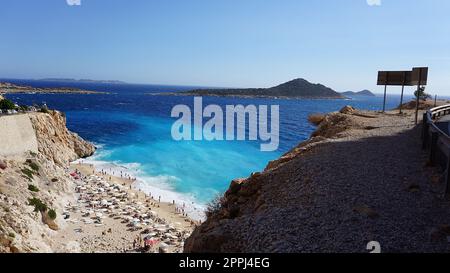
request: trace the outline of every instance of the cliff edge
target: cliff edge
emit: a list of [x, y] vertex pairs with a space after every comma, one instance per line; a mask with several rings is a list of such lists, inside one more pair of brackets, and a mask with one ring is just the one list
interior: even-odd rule
[[[74, 182], [65, 169], [70, 161], [91, 155], [95, 151], [95, 147], [67, 129], [65, 117], [60, 112], [52, 111], [48, 113], [32, 113], [7, 116], [0, 116], [0, 124], [7, 125], [1, 128], [0, 142], [11, 144], [15, 148], [9, 149], [8, 153], [0, 151], [0, 252], [53, 252], [54, 240], [56, 233], [67, 224], [63, 219], [64, 204], [75, 202], [74, 189]], [[37, 144], [28, 151], [28, 143]], [[24, 139], [26, 144], [21, 150], [16, 148], [22, 146]]]
[[36, 113], [29, 114], [29, 116], [36, 134], [39, 152], [55, 163], [63, 166], [74, 160], [91, 156], [95, 151], [94, 145], [85, 141], [75, 133], [68, 130], [66, 126], [66, 118], [61, 112], [55, 111], [50, 111], [48, 114]]
[[302, 143], [278, 159], [268, 164], [264, 171], [247, 178], [234, 180], [224, 195], [209, 207], [206, 221], [197, 228], [185, 243], [185, 252], [196, 253], [201, 252], [256, 253], [367, 252], [367, 244], [372, 241], [380, 242], [383, 252], [441, 252], [450, 250], [447, 240], [450, 221], [450, 203], [442, 198], [445, 185], [442, 171], [426, 167], [426, 155], [420, 148], [420, 128], [414, 125], [412, 110], [403, 115], [392, 112], [384, 114], [373, 112], [362, 112], [346, 106], [341, 112], [326, 115], [310, 139]]

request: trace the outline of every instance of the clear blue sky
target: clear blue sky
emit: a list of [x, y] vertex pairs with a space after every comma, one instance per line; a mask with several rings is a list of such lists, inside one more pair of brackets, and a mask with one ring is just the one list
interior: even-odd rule
[[[266, 87], [299, 77], [325, 84], [339, 91], [368, 88], [381, 93], [382, 87], [375, 86], [377, 69], [395, 70], [408, 69], [414, 66], [430, 66], [429, 92], [450, 95], [450, 0], [381, 0], [381, 6], [369, 6], [366, 0], [146, 0], [81, 0], [81, 6], [69, 6], [65, 0], [2, 0], [0, 6], [0, 78], [34, 78], [59, 77], [122, 80], [126, 82], [239, 87]], [[399, 91], [394, 87], [391, 91]]]

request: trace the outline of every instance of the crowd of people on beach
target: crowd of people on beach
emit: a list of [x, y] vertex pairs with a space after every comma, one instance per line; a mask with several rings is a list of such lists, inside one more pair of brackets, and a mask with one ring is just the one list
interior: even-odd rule
[[[67, 221], [78, 221], [75, 219], [71, 219], [70, 214], [76, 211], [81, 212], [82, 217], [81, 222], [87, 225], [93, 225], [100, 227], [104, 224], [104, 219], [108, 217], [119, 221], [127, 227], [129, 231], [135, 232], [139, 232], [128, 251], [151, 252], [177, 252], [182, 251], [184, 240], [188, 237], [188, 232], [180, 229], [168, 223], [166, 219], [161, 218], [152, 208], [159, 208], [162, 200], [160, 195], [157, 200], [152, 196], [144, 195], [139, 195], [139, 192], [135, 192], [124, 184], [114, 183], [105, 179], [105, 173], [103, 169], [98, 175], [95, 172], [88, 176], [84, 176], [77, 168], [71, 174], [76, 184], [76, 192], [78, 195], [78, 204], [68, 204], [64, 213], [64, 218]], [[192, 227], [199, 223], [187, 218], [184, 209], [185, 203], [182, 207], [178, 208], [174, 200], [172, 204], [175, 208], [173, 213], [177, 213], [185, 217], [185, 221]], [[112, 232], [110, 228], [107, 232]]]
[[[121, 170], [117, 173], [116, 172], [113, 168], [106, 169], [106, 171], [103, 167], [99, 172], [103, 177], [107, 177], [108, 181], [112, 181], [113, 177], [118, 177], [122, 179], [126, 179], [132, 183], [137, 181], [137, 178], [124, 171]], [[181, 206], [177, 204], [175, 200], [173, 200], [172, 203], [175, 209], [175, 213], [181, 214], [184, 217], [190, 217], [187, 211], [186, 204], [184, 201]], [[92, 164], [87, 164], [93, 169], [92, 174], [96, 174], [95, 166]], [[149, 192], [148, 195], [153, 201], [157, 198], [153, 196], [151, 192]], [[198, 225], [202, 223], [202, 222], [203, 221], [200, 220], [196, 221], [191, 221], [194, 223]], [[79, 166], [80, 165], [85, 164], [83, 160], [78, 161]], [[158, 199], [158, 203], [161, 203], [161, 196], [158, 196], [157, 201]], [[130, 184], [129, 187], [130, 190], [133, 189], [132, 184]], [[139, 192], [142, 192], [142, 189], [138, 189]], [[194, 207], [193, 208], [194, 210], [198, 210]]]

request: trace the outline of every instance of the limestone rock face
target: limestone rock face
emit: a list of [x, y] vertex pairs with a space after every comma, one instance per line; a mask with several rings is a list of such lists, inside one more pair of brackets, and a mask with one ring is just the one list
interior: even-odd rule
[[[54, 111], [47, 113], [31, 113], [24, 115], [7, 116], [13, 118], [25, 118], [31, 122], [30, 126], [26, 128], [26, 133], [33, 137], [37, 143], [37, 150], [11, 155], [0, 155], [0, 253], [7, 252], [53, 252], [54, 240], [54, 235], [57, 230], [64, 227], [65, 223], [62, 219], [64, 204], [75, 202], [74, 189], [74, 183], [65, 169], [71, 161], [94, 154], [95, 147], [67, 129], [66, 120], [62, 113]], [[33, 198], [37, 199], [48, 207], [56, 212], [57, 217], [53, 220], [48, 217], [47, 212], [42, 214], [36, 211], [31, 202]], [[0, 141], [12, 140], [20, 146], [22, 138], [14, 138], [6, 133], [0, 136]], [[30, 185], [34, 186], [38, 191], [30, 191]]]
[[45, 156], [50, 160], [61, 166], [66, 164], [79, 158], [84, 158], [92, 155], [95, 151], [94, 145], [85, 141], [76, 134], [68, 130], [66, 126], [66, 119], [63, 114], [57, 111], [51, 111], [49, 114], [39, 113], [30, 114], [30, 118], [36, 133], [39, 152]]

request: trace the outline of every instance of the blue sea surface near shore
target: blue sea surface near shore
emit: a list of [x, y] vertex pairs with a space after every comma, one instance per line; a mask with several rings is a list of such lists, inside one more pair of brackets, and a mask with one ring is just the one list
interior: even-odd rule
[[[115, 174], [126, 173], [137, 178], [137, 186], [157, 198], [161, 196], [162, 201], [185, 203], [188, 209], [188, 215], [195, 219], [202, 219], [206, 204], [228, 188], [230, 181], [236, 178], [247, 177], [252, 173], [263, 170], [268, 162], [277, 158], [308, 138], [315, 128], [307, 120], [309, 113], [326, 113], [339, 110], [347, 104], [359, 109], [378, 110], [382, 108], [383, 97], [356, 97], [350, 100], [313, 100], [265, 99], [210, 97], [203, 97], [203, 105], [216, 104], [225, 109], [225, 105], [279, 105], [280, 113], [280, 144], [278, 150], [271, 152], [260, 152], [260, 142], [254, 141], [176, 141], [171, 138], [171, 126], [176, 119], [170, 117], [172, 107], [179, 104], [193, 106], [193, 97], [151, 95], [147, 93], [171, 92], [194, 89], [191, 87], [124, 84], [40, 81], [28, 80], [8, 80], [9, 82], [36, 87], [75, 87], [90, 90], [111, 92], [111, 94], [10, 94], [6, 96], [19, 104], [39, 104], [46, 103], [50, 109], [56, 109], [66, 113], [68, 128], [87, 140], [96, 144], [99, 149], [94, 156], [83, 161], [95, 165], [98, 170], [102, 169]], [[401, 96], [389, 95], [387, 101], [387, 109], [397, 108]], [[404, 100], [409, 101], [412, 97], [407, 95]]]

